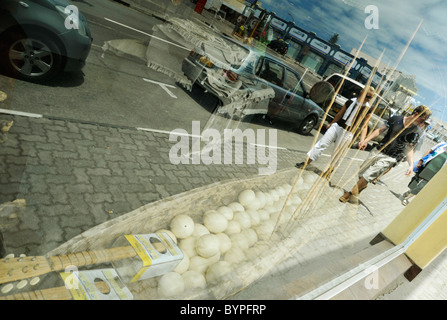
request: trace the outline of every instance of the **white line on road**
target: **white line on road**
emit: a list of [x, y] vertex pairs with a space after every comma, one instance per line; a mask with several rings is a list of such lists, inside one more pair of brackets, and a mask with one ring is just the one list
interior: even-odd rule
[[287, 148], [274, 146], [264, 145], [260, 144], [256, 144], [250, 143], [252, 145], [262, 147], [269, 148], [273, 148], [278, 149], [287, 150]]
[[198, 138], [201, 138], [201, 136], [178, 132], [174, 130], [175, 131], [169, 131], [154, 129], [138, 127], [136, 129], [141, 131], [152, 132], [167, 134], [171, 135], [186, 136]]
[[177, 96], [174, 95], [168, 88], [168, 87], [173, 88], [175, 89], [176, 87], [172, 85], [167, 84], [155, 81], [149, 79], [143, 78], [144, 81], [155, 84], [159, 85], [159, 86], [173, 98], [177, 99]]
[[0, 109], [0, 113], [15, 115], [24, 116], [34, 118], [42, 118], [43, 116], [44, 115], [38, 114], [25, 112], [10, 110], [4, 109]]
[[104, 19], [108, 21], [124, 27], [132, 30], [143, 34], [154, 38], [161, 41], [165, 42], [178, 47], [185, 50], [190, 51], [190, 49], [185, 47], [169, 41], [155, 36], [140, 30], [134, 28], [118, 22], [104, 17]]

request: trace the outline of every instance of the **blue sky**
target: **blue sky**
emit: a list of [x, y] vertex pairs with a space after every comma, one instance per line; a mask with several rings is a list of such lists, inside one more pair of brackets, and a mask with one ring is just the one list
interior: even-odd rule
[[[422, 20], [422, 24], [402, 59], [396, 68], [406, 74], [415, 75], [418, 88], [418, 94], [415, 98], [417, 104], [424, 104], [430, 107], [433, 112], [434, 117], [441, 118], [447, 123], [447, 25], [446, 21], [447, 11], [447, 0], [393, 0], [389, 1], [347, 0], [261, 0], [262, 6], [269, 11], [273, 11], [286, 20], [291, 20], [292, 15], [296, 25], [308, 31], [313, 31], [321, 38], [327, 40], [335, 33], [339, 34], [339, 43], [344, 50], [349, 52], [354, 48], [358, 48], [367, 35], [362, 51], [371, 56], [377, 58], [384, 52], [382, 62], [391, 66], [395, 66], [407, 43]], [[378, 29], [366, 29], [365, 20], [371, 15], [371, 11], [365, 12], [366, 7], [373, 4], [378, 10]]]

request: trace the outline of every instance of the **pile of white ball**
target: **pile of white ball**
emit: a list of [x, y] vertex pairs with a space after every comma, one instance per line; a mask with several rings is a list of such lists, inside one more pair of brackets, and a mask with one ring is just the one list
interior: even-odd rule
[[[284, 184], [267, 192], [248, 190], [241, 191], [236, 202], [204, 212], [201, 221], [197, 222], [187, 215], [183, 214], [175, 216], [170, 222], [169, 229], [160, 230], [168, 233], [184, 254], [184, 258], [173, 271], [160, 276], [158, 283], [158, 295], [162, 298], [173, 297], [181, 294], [185, 291], [200, 288], [205, 288], [207, 284], [213, 283], [233, 270], [241, 263], [251, 261], [268, 250], [270, 237], [274, 231], [279, 215], [292, 188], [291, 184]], [[291, 216], [301, 201], [298, 193], [294, 193], [290, 198], [281, 221], [287, 222], [287, 218]], [[303, 181], [301, 185], [309, 186]]]

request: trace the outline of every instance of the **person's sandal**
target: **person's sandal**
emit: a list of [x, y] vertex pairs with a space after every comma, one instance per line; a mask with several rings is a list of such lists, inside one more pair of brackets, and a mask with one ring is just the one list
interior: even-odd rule
[[340, 202], [345, 203], [349, 201], [352, 195], [352, 193], [350, 192], [345, 192], [339, 199]]
[[401, 203], [403, 206], [407, 206], [409, 202], [407, 199], [403, 199]]

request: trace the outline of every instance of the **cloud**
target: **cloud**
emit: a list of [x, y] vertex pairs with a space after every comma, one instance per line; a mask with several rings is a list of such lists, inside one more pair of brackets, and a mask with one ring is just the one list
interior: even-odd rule
[[[282, 0], [263, 0], [264, 7], [287, 19], [289, 11], [294, 17], [295, 24], [307, 30], [316, 32], [319, 37], [328, 40], [333, 33], [339, 33], [339, 43], [344, 50], [349, 52], [354, 48], [358, 48], [365, 36], [367, 39], [362, 51], [371, 56], [378, 58], [384, 49], [385, 52], [382, 62], [394, 66], [421, 20], [421, 26], [398, 66], [398, 70], [411, 75], [415, 75], [420, 94], [431, 101], [437, 101], [443, 109], [447, 100], [447, 57], [446, 53], [447, 43], [447, 25], [444, 21], [447, 14], [447, 2], [443, 0], [426, 0], [422, 1], [412, 0], [375, 1], [365, 0], [322, 0], [318, 1]], [[378, 7], [379, 29], [366, 29], [364, 23], [369, 14], [364, 9], [373, 2]]]

